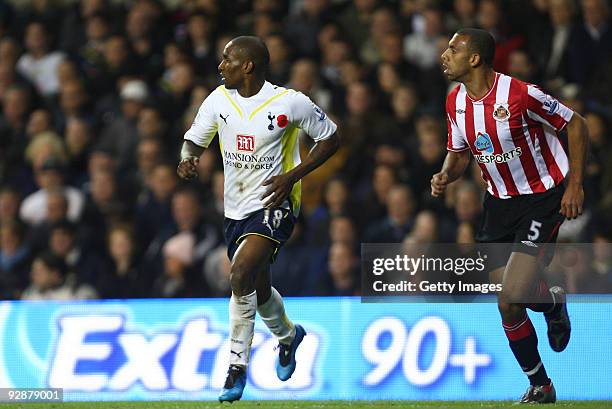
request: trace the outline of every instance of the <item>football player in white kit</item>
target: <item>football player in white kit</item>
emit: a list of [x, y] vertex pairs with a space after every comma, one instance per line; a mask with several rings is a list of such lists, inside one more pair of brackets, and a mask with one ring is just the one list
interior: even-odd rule
[[[264, 79], [269, 63], [268, 49], [259, 37], [242, 36], [233, 39], [224, 47], [223, 58], [218, 68], [224, 83], [212, 92], [203, 102], [191, 127], [185, 134], [177, 172], [181, 178], [190, 179], [197, 175], [199, 157], [217, 133], [223, 159], [225, 180], [224, 187], [225, 236], [232, 265], [230, 277], [232, 292], [230, 303], [230, 365], [226, 381], [218, 400], [231, 402], [241, 398], [246, 382], [246, 369], [248, 364], [256, 311], [279, 342], [279, 356], [276, 366], [277, 376], [284, 381], [290, 378], [296, 368], [295, 353], [306, 333], [301, 325], [292, 323], [287, 317], [280, 294], [271, 286], [269, 267], [279, 249], [290, 236], [300, 207], [301, 179], [322, 164], [335, 153], [339, 145], [336, 126], [321, 109], [302, 93], [271, 84]], [[300, 163], [298, 135], [300, 128], [316, 142], [305, 160]]]

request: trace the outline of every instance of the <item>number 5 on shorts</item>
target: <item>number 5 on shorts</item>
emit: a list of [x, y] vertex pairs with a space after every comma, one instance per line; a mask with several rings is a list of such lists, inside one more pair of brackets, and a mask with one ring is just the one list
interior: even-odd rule
[[542, 225], [542, 223], [535, 220], [532, 220], [532, 221], [527, 238], [531, 241], [535, 241], [539, 238], [540, 234], [540, 229]]

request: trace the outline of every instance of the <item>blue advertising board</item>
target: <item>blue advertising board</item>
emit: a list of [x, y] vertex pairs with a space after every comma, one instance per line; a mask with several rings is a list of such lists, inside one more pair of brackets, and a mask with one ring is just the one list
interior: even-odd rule
[[[285, 384], [276, 378], [274, 367], [276, 342], [262, 322], [257, 321], [244, 399], [342, 399], [479, 400], [516, 399], [528, 384], [509, 349], [495, 303], [457, 304], [362, 304], [358, 298], [294, 298], [285, 301], [290, 318], [302, 324], [309, 333], [297, 354], [298, 367], [293, 377]], [[228, 299], [207, 300], [142, 300], [63, 303], [41, 302], [0, 302], [0, 387], [62, 387], [66, 400], [214, 400], [223, 384], [228, 364]], [[573, 324], [572, 340], [564, 353], [554, 353], [547, 344], [545, 323], [542, 315], [530, 313], [540, 339], [540, 351], [550, 377], [555, 381], [559, 399], [612, 399], [612, 379], [609, 375], [612, 365], [612, 303], [575, 302], [569, 306]]]

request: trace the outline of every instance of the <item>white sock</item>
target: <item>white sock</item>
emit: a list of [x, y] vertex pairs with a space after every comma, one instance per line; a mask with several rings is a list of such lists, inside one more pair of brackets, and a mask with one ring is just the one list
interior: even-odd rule
[[281, 296], [273, 286], [271, 289], [271, 296], [265, 303], [257, 307], [257, 311], [265, 324], [274, 335], [278, 338], [279, 342], [288, 345], [292, 342], [295, 335], [295, 325], [290, 321], [285, 312], [283, 301]]
[[230, 326], [231, 330], [230, 337], [230, 365], [240, 365], [246, 367], [248, 363], [254, 331], [254, 325], [257, 306], [257, 300], [256, 293], [254, 290], [252, 293], [244, 296], [239, 296], [232, 294], [230, 301]]

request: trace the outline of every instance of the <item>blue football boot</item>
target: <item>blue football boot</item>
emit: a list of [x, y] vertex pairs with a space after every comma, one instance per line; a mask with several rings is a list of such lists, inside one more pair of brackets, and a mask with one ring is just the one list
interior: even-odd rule
[[295, 325], [295, 336], [290, 345], [279, 344], [279, 358], [276, 364], [276, 369], [277, 375], [280, 380], [285, 381], [289, 379], [295, 371], [296, 365], [295, 355], [298, 347], [306, 334], [306, 332], [302, 326], [298, 324], [299, 325]]
[[241, 399], [246, 383], [246, 371], [243, 367], [235, 365], [230, 365], [224, 387], [221, 392], [218, 398], [220, 402], [231, 402]]

